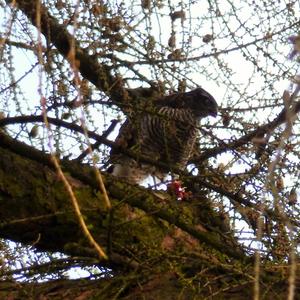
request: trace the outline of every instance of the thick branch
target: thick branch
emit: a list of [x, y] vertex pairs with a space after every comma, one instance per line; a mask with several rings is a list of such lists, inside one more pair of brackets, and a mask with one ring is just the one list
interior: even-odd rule
[[[52, 167], [52, 161], [45, 155], [41, 152], [16, 141], [12, 142], [6, 135], [0, 133], [0, 146], [9, 147], [12, 151], [16, 151], [13, 149], [18, 149], [17, 153], [24, 156]], [[104, 136], [101, 136], [92, 131], [87, 131], [88, 136], [96, 140], [100, 144], [104, 144], [118, 150], [120, 153], [124, 153], [130, 157], [137, 158], [141, 161], [168, 170], [170, 166], [162, 162], [151, 159], [151, 158], [138, 155], [134, 151], [122, 148], [116, 143], [109, 140]], [[245, 206], [255, 208], [255, 204], [248, 200], [240, 194], [229, 191], [225, 189], [193, 175], [192, 181], [208, 189], [228, 198], [234, 204], [238, 203]], [[19, 117], [15, 117], [0, 119], [0, 127], [6, 125], [33, 122], [43, 122], [43, 116], [21, 116]], [[49, 123], [82, 133], [84, 132], [82, 127], [73, 123], [69, 123], [59, 119], [49, 117], [48, 119]], [[280, 216], [270, 209], [265, 209], [264, 214], [269, 217], [276, 219], [280, 218]], [[188, 180], [190, 177], [189, 173], [173, 167], [172, 171], [177, 174], [180, 174]], [[282, 121], [283, 117], [281, 113], [278, 118]], [[254, 137], [260, 131], [255, 130]], [[221, 147], [210, 149], [209, 151], [214, 151], [214, 149], [219, 149]], [[248, 138], [242, 138], [238, 140], [244, 141]], [[299, 226], [299, 223], [293, 222], [294, 225]], [[224, 151], [230, 150], [226, 148]], [[269, 127], [269, 124], [264, 125]], [[246, 135], [247, 137], [251, 134]], [[274, 125], [272, 121], [273, 127]]]
[[[74, 243], [82, 238], [69, 204], [68, 198], [56, 176], [48, 169], [53, 167], [49, 156], [24, 144], [11, 139], [0, 132], [0, 145], [2, 161], [0, 166], [1, 178], [0, 194], [2, 199], [1, 204], [1, 220], [7, 220], [1, 225], [0, 236], [29, 243], [38, 240], [37, 245], [48, 250], [64, 251], [66, 244]], [[163, 199], [140, 187], [130, 186], [117, 181], [113, 178], [106, 177], [106, 187], [114, 203], [113, 211], [123, 214], [120, 204], [124, 202], [145, 212], [150, 219], [152, 231], [158, 225], [157, 231], [160, 225], [152, 222], [152, 218], [159, 218], [175, 225], [201, 242], [234, 258], [244, 258], [242, 251], [237, 248], [224, 247], [224, 240], [215, 233], [195, 227], [190, 216], [183, 211], [173, 200]], [[110, 229], [98, 222], [109, 216], [101, 207], [101, 200], [97, 199], [93, 194], [97, 184], [91, 169], [69, 161], [62, 161], [62, 166], [73, 178], [69, 178], [76, 192], [79, 196], [81, 205], [84, 209], [84, 213], [88, 218], [88, 223], [92, 225], [101, 245], [106, 244]], [[144, 232], [149, 230], [147, 222], [145, 230], [136, 230], [144, 236]], [[118, 243], [126, 247], [128, 240], [123, 241], [118, 239]], [[157, 235], [149, 238], [151, 243], [151, 239], [158, 239]], [[117, 218], [117, 223], [123, 223], [122, 219]], [[18, 155], [25, 157], [30, 157], [31, 160], [24, 159]], [[126, 233], [126, 224], [121, 228]], [[18, 209], [11, 208], [13, 203]], [[28, 231], [30, 227], [28, 234], [24, 234], [24, 230]], [[15, 156], [12, 152], [20, 154]], [[125, 219], [128, 215], [122, 215]]]
[[[38, 1], [33, 0], [29, 1], [24, 1], [20, 0], [16, 1], [19, 9], [27, 16], [34, 26], [37, 26], [37, 4], [40, 8], [41, 28], [38, 28], [44, 36], [49, 44], [53, 43], [60, 53], [68, 60], [70, 60], [70, 52], [74, 44], [76, 64], [82, 76], [91, 82], [97, 87], [113, 99], [118, 102], [122, 101], [126, 93], [121, 83], [116, 80], [110, 73], [109, 67], [103, 63], [99, 65], [97, 58], [88, 54], [86, 50], [81, 47], [74, 37], [67, 31], [66, 27], [60, 24], [48, 11], [45, 6]], [[71, 62], [71, 64], [75, 62]]]

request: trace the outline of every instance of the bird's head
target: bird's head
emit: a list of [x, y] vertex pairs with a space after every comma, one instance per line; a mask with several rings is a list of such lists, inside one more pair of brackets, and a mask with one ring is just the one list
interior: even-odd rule
[[210, 116], [216, 117], [218, 112], [218, 106], [216, 101], [213, 96], [203, 89], [199, 87], [189, 92], [185, 93], [184, 101], [185, 105], [185, 107], [191, 109], [195, 116], [201, 118], [205, 117]]

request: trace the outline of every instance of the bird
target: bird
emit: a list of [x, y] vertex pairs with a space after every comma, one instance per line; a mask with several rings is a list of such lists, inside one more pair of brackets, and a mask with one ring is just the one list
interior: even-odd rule
[[[115, 143], [119, 147], [111, 149], [110, 158], [112, 165], [109, 170], [113, 175], [134, 184], [140, 183], [150, 175], [155, 177], [162, 181], [172, 169], [184, 170], [193, 151], [198, 134], [199, 121], [203, 118], [210, 116], [217, 117], [218, 106], [216, 101], [213, 96], [201, 87], [198, 87], [188, 92], [179, 92], [154, 99], [148, 109], [134, 114], [134, 116], [128, 117], [121, 127]], [[119, 149], [126, 149], [135, 154], [134, 157], [124, 153]], [[149, 163], [149, 159], [164, 164], [155, 165]], [[148, 161], [144, 159], [148, 157]]]

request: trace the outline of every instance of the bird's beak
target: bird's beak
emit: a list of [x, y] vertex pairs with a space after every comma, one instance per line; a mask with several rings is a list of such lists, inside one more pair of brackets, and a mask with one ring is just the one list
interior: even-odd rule
[[215, 118], [215, 116], [216, 118], [218, 113], [217, 109], [215, 110], [210, 111], [209, 115]]

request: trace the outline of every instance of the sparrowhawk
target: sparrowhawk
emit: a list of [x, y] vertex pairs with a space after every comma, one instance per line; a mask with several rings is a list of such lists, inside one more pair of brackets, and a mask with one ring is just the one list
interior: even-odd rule
[[[204, 117], [217, 115], [217, 104], [213, 96], [200, 87], [191, 91], [176, 93], [156, 99], [148, 109], [141, 112], [135, 112], [134, 116], [127, 119], [120, 129], [116, 142], [121, 148], [131, 150], [135, 155], [131, 157], [115, 149], [111, 150], [112, 174], [127, 180], [132, 183], [139, 183], [149, 175], [152, 175], [162, 180], [168, 172], [175, 168], [182, 170], [185, 168], [192, 153], [197, 137], [199, 122]], [[156, 166], [144, 161], [143, 157], [155, 161], [161, 162], [165, 166]]]

